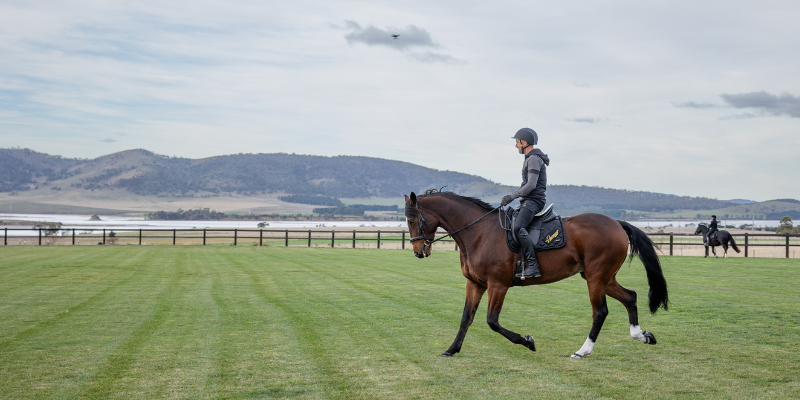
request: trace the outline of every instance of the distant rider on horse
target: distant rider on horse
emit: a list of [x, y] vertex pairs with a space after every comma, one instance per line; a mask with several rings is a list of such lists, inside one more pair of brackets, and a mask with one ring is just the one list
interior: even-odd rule
[[718, 232], [717, 222], [716, 217], [716, 215], [712, 215], [712, 219], [708, 227], [709, 228], [704, 239], [704, 244], [707, 248], [711, 243], [711, 240], [712, 234]]
[[515, 275], [521, 278], [537, 277], [542, 276], [535, 255], [534, 245], [529, 238], [526, 228], [531, 222], [536, 214], [544, 208], [546, 200], [545, 194], [547, 181], [546, 174], [546, 169], [550, 161], [548, 156], [538, 149], [534, 149], [534, 145], [538, 145], [538, 134], [530, 128], [522, 128], [513, 137], [516, 141], [516, 147], [520, 153], [525, 155], [522, 171], [522, 183], [520, 188], [512, 193], [502, 198], [501, 205], [505, 206], [517, 198], [521, 198], [518, 215], [512, 228], [517, 233], [521, 250], [518, 265], [525, 266], [523, 271]]

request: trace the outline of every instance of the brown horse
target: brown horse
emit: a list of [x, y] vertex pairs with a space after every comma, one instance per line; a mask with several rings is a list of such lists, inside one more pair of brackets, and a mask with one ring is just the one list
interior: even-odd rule
[[491, 329], [501, 334], [509, 340], [535, 351], [534, 339], [529, 336], [524, 337], [503, 327], [499, 322], [499, 316], [508, 289], [516, 284], [523, 286], [549, 284], [579, 273], [587, 282], [593, 313], [593, 324], [585, 344], [572, 357], [581, 358], [591, 353], [608, 312], [606, 294], [619, 301], [627, 308], [632, 338], [647, 344], [657, 344], [653, 333], [642, 331], [639, 326], [635, 292], [622, 287], [616, 280], [616, 275], [627, 257], [629, 240], [631, 244], [631, 257], [638, 255], [644, 264], [649, 284], [649, 309], [654, 314], [659, 307], [667, 309], [668, 303], [667, 285], [652, 241], [640, 230], [623, 221], [616, 221], [601, 214], [583, 214], [563, 219], [567, 245], [560, 249], [537, 252], [542, 276], [515, 282], [515, 266], [519, 256], [508, 249], [504, 230], [495, 218], [486, 218], [473, 222], [495, 209], [481, 200], [449, 193], [430, 190], [418, 197], [412, 192], [406, 199], [405, 211], [415, 257], [422, 258], [431, 256], [431, 242], [438, 227], [451, 232], [460, 252], [462, 274], [466, 277], [466, 300], [460, 327], [453, 343], [441, 356], [451, 356], [459, 352], [468, 329], [472, 323], [482, 295], [488, 290], [488, 303], [487, 321]]

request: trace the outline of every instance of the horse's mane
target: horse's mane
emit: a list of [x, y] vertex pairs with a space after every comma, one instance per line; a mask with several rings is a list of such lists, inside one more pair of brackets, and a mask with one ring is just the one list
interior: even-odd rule
[[495, 207], [488, 203], [482, 200], [477, 198], [459, 195], [453, 192], [447, 191], [442, 191], [438, 189], [428, 189], [422, 194], [417, 197], [419, 198], [423, 197], [440, 196], [446, 196], [458, 198], [475, 204], [488, 211], [496, 209]]

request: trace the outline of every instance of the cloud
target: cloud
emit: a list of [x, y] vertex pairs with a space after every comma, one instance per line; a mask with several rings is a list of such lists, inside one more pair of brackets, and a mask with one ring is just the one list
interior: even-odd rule
[[463, 64], [467, 62], [457, 59], [450, 55], [446, 54], [431, 52], [422, 52], [420, 53], [412, 53], [408, 55], [408, 57], [424, 63], [438, 63], [436, 62], [451, 64]]
[[109, 143], [117, 142], [117, 140], [112, 138], [107, 138], [99, 140], [100, 142]]
[[761, 90], [760, 92], [755, 92], [735, 94], [723, 94], [719, 96], [731, 106], [735, 108], [753, 108], [772, 115], [786, 115], [796, 118], [800, 118], [800, 97], [793, 96], [787, 93], [779, 95], [773, 95]]
[[[424, 47], [435, 48], [440, 47], [433, 40], [430, 34], [425, 30], [414, 25], [410, 25], [404, 28], [397, 28], [389, 27], [383, 29], [370, 25], [365, 28], [354, 21], [345, 21], [346, 27], [350, 32], [345, 35], [345, 39], [351, 44], [358, 43], [362, 43], [371, 46], [385, 46], [402, 51], [412, 47]], [[400, 35], [396, 40], [392, 35]]]
[[683, 108], [687, 108], [704, 109], [718, 107], [720, 106], [709, 103], [699, 103], [692, 101], [686, 101], [688, 102], [678, 103], [672, 102], [674, 103], [672, 103], [674, 107]]
[[566, 118], [567, 121], [583, 123], [597, 123], [607, 121], [610, 119], [604, 117], [600, 118], [586, 117], [577, 117], [575, 118]]
[[115, 134], [118, 136], [125, 136], [128, 134], [121, 132], [116, 132]]
[[743, 113], [741, 114], [736, 114], [728, 115], [720, 117], [721, 120], [734, 120], [749, 119], [756, 118], [764, 116], [763, 114]]
[[587, 83], [577, 81], [573, 81], [572, 84], [573, 85], [577, 87], [586, 88], [590, 88], [590, 85]]
[[[385, 46], [403, 52], [416, 48], [429, 48], [433, 49], [441, 47], [432, 38], [429, 32], [422, 28], [412, 25], [402, 28], [387, 27], [383, 29], [371, 25], [364, 28], [356, 21], [347, 20], [345, 24], [345, 29], [351, 31], [344, 36], [349, 44], [361, 43], [370, 46]], [[464, 64], [465, 62], [448, 54], [429, 51], [422, 52], [411, 52], [406, 55], [411, 59], [424, 63]], [[397, 38], [392, 37], [399, 34]]]

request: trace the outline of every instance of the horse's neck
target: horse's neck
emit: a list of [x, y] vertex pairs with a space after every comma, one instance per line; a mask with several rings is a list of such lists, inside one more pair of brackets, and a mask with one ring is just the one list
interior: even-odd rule
[[482, 215], [480, 212], [481, 208], [471, 203], [450, 198], [445, 198], [441, 197], [437, 198], [428, 205], [426, 203], [425, 207], [436, 214], [442, 228], [449, 232], [453, 232], [464, 227]]

